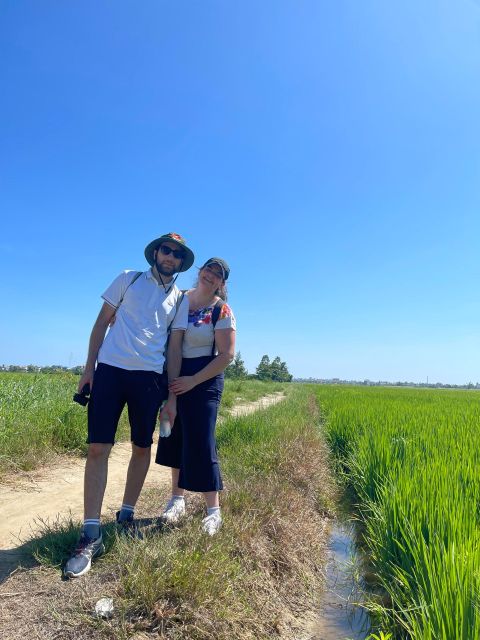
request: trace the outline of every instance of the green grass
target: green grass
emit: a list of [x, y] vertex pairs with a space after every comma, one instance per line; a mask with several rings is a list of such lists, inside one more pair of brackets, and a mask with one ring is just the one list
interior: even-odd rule
[[[78, 376], [66, 373], [60, 374], [0, 373], [0, 477], [19, 470], [27, 471], [35, 468], [51, 459], [52, 454], [70, 453], [81, 454], [86, 453], [87, 409], [71, 401], [78, 384]], [[227, 409], [237, 403], [254, 400], [266, 394], [283, 389], [289, 386], [276, 383], [265, 383], [248, 380], [244, 381], [227, 380], [221, 410], [224, 414]], [[126, 411], [123, 411], [117, 434], [117, 440], [124, 441], [129, 439], [129, 429]]]
[[365, 546], [379, 585], [388, 595], [391, 605], [371, 604], [384, 628], [392, 632], [396, 638], [414, 638], [420, 640], [472, 640], [480, 637], [480, 465], [480, 394], [464, 391], [319, 387], [316, 393], [326, 418], [327, 437], [339, 463], [339, 469], [354, 492], [363, 526]]
[[[126, 639], [141, 633], [170, 639], [185, 638], [192, 640], [239, 640], [271, 638], [288, 629], [293, 617], [300, 618], [306, 610], [316, 610], [322, 575], [324, 540], [323, 515], [333, 503], [331, 483], [326, 462], [326, 448], [322, 440], [316, 406], [306, 386], [291, 386], [288, 401], [246, 417], [225, 419], [218, 429], [218, 443], [222, 472], [226, 488], [221, 497], [224, 526], [213, 539], [201, 533], [201, 519], [204, 514], [201, 497], [188, 496], [188, 518], [179, 528], [160, 531], [147, 527], [144, 541], [126, 541], [112, 537], [109, 552], [96, 562], [88, 577], [89, 603], [104, 594], [114, 598], [116, 614], [113, 620], [104, 623], [87, 618], [79, 603], [76, 619], [68, 619], [68, 625], [91, 626], [96, 637]], [[68, 522], [45, 530], [30, 547], [43, 564], [57, 567], [68, 554], [66, 548], [72, 541], [72, 525]], [[166, 497], [165, 489], [146, 492], [142, 499], [139, 516], [151, 516]]]
[[76, 388], [78, 377], [68, 374], [20, 374], [0, 373], [0, 455], [2, 472], [7, 473], [16, 470], [29, 470], [46, 461], [53, 452], [84, 451], [86, 434], [86, 414], [85, 409], [71, 401]]

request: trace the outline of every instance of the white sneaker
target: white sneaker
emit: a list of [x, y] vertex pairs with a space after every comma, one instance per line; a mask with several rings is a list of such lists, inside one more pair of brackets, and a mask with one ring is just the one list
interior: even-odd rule
[[165, 509], [159, 519], [166, 524], [175, 524], [185, 516], [185, 501], [171, 498], [166, 505]]
[[215, 535], [220, 530], [222, 523], [222, 519], [220, 513], [217, 512], [206, 517], [202, 520], [202, 530], [206, 533], [211, 536]]

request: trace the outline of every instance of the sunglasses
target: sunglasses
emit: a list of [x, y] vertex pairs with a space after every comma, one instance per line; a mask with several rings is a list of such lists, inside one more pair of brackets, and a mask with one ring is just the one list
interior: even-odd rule
[[166, 256], [171, 254], [172, 253], [174, 257], [175, 258], [179, 260], [183, 259], [185, 256], [184, 252], [182, 250], [172, 249], [169, 247], [165, 245], [160, 245], [159, 249], [162, 254]]

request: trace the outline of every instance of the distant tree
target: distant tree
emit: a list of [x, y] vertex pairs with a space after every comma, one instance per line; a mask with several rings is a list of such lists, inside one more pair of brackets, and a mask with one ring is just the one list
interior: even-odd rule
[[41, 367], [40, 371], [43, 373], [61, 373], [67, 371], [67, 367], [60, 365], [49, 365], [51, 366], [47, 366]]
[[245, 366], [244, 362], [241, 357], [241, 353], [237, 352], [232, 363], [226, 368], [225, 373], [225, 378], [236, 379], [240, 379], [247, 378], [248, 372]]
[[271, 379], [275, 381], [284, 382], [289, 382], [292, 380], [292, 376], [289, 372], [286, 364], [283, 360], [282, 362], [278, 356], [274, 358], [271, 364]]
[[71, 368], [70, 371], [72, 373], [76, 375], [82, 375], [84, 371], [84, 366], [82, 365], [78, 365], [76, 366]]
[[290, 382], [293, 376], [289, 372], [286, 363], [280, 360], [280, 357], [275, 357], [271, 363], [268, 355], [264, 355], [261, 360], [256, 370], [256, 375], [259, 380], [270, 380], [282, 382]]
[[289, 372], [285, 362], [281, 363], [284, 365], [283, 374], [283, 381], [287, 382], [291, 382], [293, 378], [293, 375]]
[[272, 380], [277, 381], [281, 381], [282, 375], [282, 364], [283, 364], [280, 359], [280, 357], [276, 356], [271, 363], [270, 368], [270, 376]]
[[256, 374], [258, 379], [263, 380], [267, 380], [271, 379], [271, 369], [270, 360], [268, 355], [263, 355], [260, 362], [256, 369]]

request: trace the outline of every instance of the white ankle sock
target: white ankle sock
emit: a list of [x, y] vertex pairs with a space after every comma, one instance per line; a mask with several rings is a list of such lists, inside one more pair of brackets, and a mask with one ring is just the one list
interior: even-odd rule
[[210, 507], [212, 508], [207, 508], [207, 516], [213, 515], [216, 514], [221, 515], [220, 507]]

